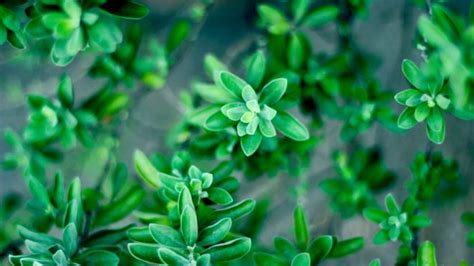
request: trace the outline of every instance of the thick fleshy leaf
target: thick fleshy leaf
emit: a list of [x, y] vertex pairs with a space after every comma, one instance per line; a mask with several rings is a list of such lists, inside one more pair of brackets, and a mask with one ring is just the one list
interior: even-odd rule
[[156, 170], [147, 157], [144, 153], [139, 150], [136, 150], [134, 154], [134, 163], [136, 171], [140, 177], [154, 188], [159, 188], [161, 185], [160, 179], [159, 179], [157, 170]]
[[188, 265], [190, 264], [188, 260], [184, 257], [170, 249], [163, 247], [162, 247], [158, 250], [158, 254], [160, 258], [165, 264], [170, 265]]
[[219, 80], [222, 86], [231, 93], [231, 94], [240, 99], [241, 97], [243, 88], [248, 85], [245, 81], [233, 74], [229, 72], [225, 71], [221, 71], [219, 75]]
[[380, 223], [389, 217], [389, 214], [382, 210], [372, 207], [368, 207], [363, 210], [363, 216], [368, 220], [376, 223]]
[[234, 122], [227, 117], [220, 111], [219, 111], [208, 117], [206, 121], [205, 122], [205, 128], [211, 131], [221, 131], [227, 128], [232, 126]]
[[254, 88], [258, 88], [260, 85], [264, 77], [265, 73], [266, 62], [265, 57], [262, 51], [259, 50], [251, 57], [247, 71], [247, 79], [249, 84]]
[[437, 266], [436, 253], [435, 248], [432, 242], [428, 241], [424, 241], [420, 246], [418, 251], [417, 260], [417, 266]]
[[188, 246], [190, 246], [194, 245], [197, 240], [198, 236], [198, 223], [196, 214], [195, 209], [188, 205], [184, 209], [181, 214], [180, 223], [180, 227], [181, 233], [185, 242]]
[[180, 46], [182, 42], [184, 42], [188, 37], [191, 31], [191, 25], [189, 21], [184, 19], [180, 20], [179, 20], [175, 23], [170, 31], [166, 45], [166, 47], [167, 51], [171, 53], [172, 52]]
[[431, 130], [437, 132], [441, 131], [444, 125], [444, 120], [442, 115], [442, 111], [439, 108], [435, 107], [433, 108], [432, 108], [431, 112], [427, 119], [427, 124]]
[[334, 237], [329, 235], [318, 236], [314, 241], [312, 241], [308, 249], [309, 254], [310, 254], [312, 264], [313, 263], [318, 263], [324, 259], [329, 254], [333, 247], [335, 242], [334, 241]]
[[308, 27], [312, 27], [314, 28], [319, 27], [335, 20], [339, 14], [339, 9], [335, 6], [322, 6], [317, 8], [312, 11], [303, 19], [302, 24], [303, 25]]
[[262, 140], [262, 135], [259, 133], [261, 132], [257, 132], [253, 135], [246, 135], [242, 137], [240, 142], [242, 150], [247, 157], [250, 156], [255, 153], [260, 145]]
[[229, 192], [228, 192], [224, 189], [218, 187], [214, 187], [207, 190], [208, 194], [208, 198], [213, 202], [220, 205], [227, 205], [232, 203], [233, 201], [233, 199]]
[[446, 132], [446, 126], [444, 122], [440, 131], [433, 131], [428, 125], [426, 128], [427, 133], [428, 137], [433, 143], [438, 144], [442, 144], [444, 141]]
[[185, 248], [186, 246], [184, 242], [180, 233], [171, 227], [165, 225], [155, 224], [150, 224], [149, 227], [149, 231], [156, 242], [162, 245], [172, 247], [181, 248]]
[[405, 59], [402, 64], [402, 71], [405, 77], [414, 87], [424, 91], [427, 89], [425, 85], [424, 79], [424, 75], [422, 72], [414, 62], [410, 60], [406, 59]]
[[253, 255], [253, 259], [255, 263], [256, 266], [288, 266], [288, 265], [287, 261], [281, 258], [274, 255], [269, 254], [261, 252], [255, 252]]
[[307, 248], [308, 243], [309, 239], [309, 233], [308, 226], [304, 212], [304, 208], [301, 206], [297, 206], [294, 211], [294, 230], [296, 241], [298, 245], [301, 250], [306, 250]]
[[291, 10], [295, 21], [297, 22], [304, 16], [308, 9], [310, 5], [311, 1], [309, 0], [295, 0], [291, 1]]
[[133, 243], [129, 243], [128, 246], [128, 250], [130, 254], [131, 255], [135, 258], [146, 263], [156, 264], [160, 264], [163, 262], [162, 261], [158, 255], [158, 250], [161, 246], [157, 244], [151, 244]]
[[199, 245], [204, 247], [213, 245], [218, 243], [226, 237], [230, 230], [232, 225], [232, 220], [229, 218], [224, 218], [214, 224], [211, 225], [203, 229], [199, 234]]
[[233, 220], [237, 219], [246, 215], [253, 211], [255, 207], [255, 201], [253, 200], [247, 199], [235, 204], [225, 208], [215, 211], [209, 216], [204, 218], [204, 221], [213, 221], [220, 220], [224, 218], [230, 218]]
[[122, 219], [127, 216], [140, 205], [145, 196], [145, 193], [141, 187], [137, 185], [128, 187], [126, 192], [121, 196], [99, 210], [94, 218], [93, 223], [94, 226], [102, 226], [110, 224], [118, 221]]
[[271, 81], [265, 85], [260, 94], [259, 99], [260, 104], [264, 104], [271, 105], [279, 101], [286, 91], [288, 82], [287, 79], [283, 78], [279, 78]]
[[272, 123], [272, 122], [266, 119], [260, 119], [259, 126], [260, 133], [265, 137], [270, 138], [276, 136], [276, 132], [275, 128]]
[[417, 122], [421, 122], [423, 121], [429, 116], [431, 108], [429, 107], [427, 103], [423, 103], [419, 105], [418, 105], [415, 110], [414, 116]]
[[311, 264], [310, 255], [306, 252], [302, 253], [301, 253], [294, 257], [291, 262], [291, 266], [310, 266]]
[[212, 262], [219, 262], [232, 260], [240, 258], [246, 255], [250, 251], [251, 245], [251, 238], [242, 237], [242, 238], [235, 239], [227, 242], [215, 245], [203, 251], [204, 254], [210, 254]]
[[333, 248], [328, 256], [332, 258], [337, 258], [344, 257], [353, 253], [360, 251], [364, 246], [365, 241], [363, 237], [355, 237], [350, 239], [339, 241], [337, 242], [334, 248]]
[[395, 199], [392, 194], [388, 194], [385, 198], [385, 206], [387, 210], [390, 215], [398, 215], [400, 211], [400, 208], [397, 203]]
[[412, 107], [408, 107], [404, 109], [398, 118], [397, 123], [398, 127], [402, 129], [410, 129], [414, 127], [417, 123], [417, 122], [414, 116], [415, 110], [416, 109]]
[[280, 131], [284, 135], [294, 140], [299, 141], [303, 141], [309, 139], [309, 133], [305, 126], [295, 118], [286, 112], [278, 112], [274, 119], [271, 121], [278, 131]]
[[307, 59], [305, 53], [305, 46], [303, 37], [297, 33], [290, 34], [287, 53], [287, 60], [289, 65], [291, 69], [297, 70], [301, 68], [306, 59]]
[[149, 9], [144, 5], [134, 2], [130, 0], [122, 0], [116, 1], [111, 2], [107, 1], [99, 7], [102, 9], [113, 15], [129, 19], [140, 19], [144, 17], [149, 13]]
[[78, 233], [76, 227], [74, 223], [72, 223], [67, 225], [64, 229], [63, 234], [63, 242], [65, 249], [65, 251], [68, 257], [73, 256], [76, 251], [77, 251], [78, 245]]
[[394, 96], [395, 99], [399, 104], [406, 105], [407, 100], [414, 96], [419, 96], [420, 98], [422, 94], [420, 91], [413, 89], [406, 89], [408, 90], [404, 90], [398, 93]]

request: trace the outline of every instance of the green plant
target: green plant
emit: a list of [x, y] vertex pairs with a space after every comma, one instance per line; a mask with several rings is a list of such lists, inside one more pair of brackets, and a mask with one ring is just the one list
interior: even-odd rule
[[264, 265], [317, 265], [327, 259], [343, 257], [356, 252], [363, 248], [364, 244], [363, 238], [358, 237], [340, 241], [335, 236], [327, 235], [323, 235], [310, 239], [308, 223], [302, 206], [297, 206], [294, 211], [293, 221], [295, 222], [293, 227], [296, 243], [293, 243], [288, 239], [279, 236], [274, 238], [273, 243], [277, 253], [276, 255], [263, 252], [258, 252], [254, 253], [254, 261], [257, 266]]
[[[358, 30], [367, 26], [359, 20], [369, 18], [370, 0], [311, 1], [303, 0], [249, 2], [247, 18], [257, 28], [240, 44], [237, 34], [229, 34], [236, 43], [222, 54], [220, 49], [203, 51], [203, 71], [208, 76], [191, 80], [184, 69], [190, 62], [182, 59], [192, 45], [210, 36], [213, 44], [222, 38], [215, 31], [198, 38], [214, 5], [212, 0], [194, 0], [185, 3], [165, 18], [166, 8], [157, 13], [153, 5], [163, 4], [148, 1], [150, 8], [135, 0], [0, 0], [0, 45], [7, 41], [16, 49], [7, 49], [0, 63], [2, 70], [24, 65], [52, 76], [49, 67], [63, 67], [55, 93], [48, 93], [49, 83], [37, 82], [46, 92], [27, 92], [27, 120], [23, 126], [3, 130], [9, 149], [2, 158], [3, 169], [20, 170], [26, 190], [14, 183], [16, 193], [3, 194], [0, 206], [0, 262], [16, 265], [210, 265], [225, 266], [248, 265], [319, 265], [327, 263], [348, 264], [364, 249], [367, 234], [352, 226], [369, 221], [378, 226], [372, 240], [378, 246], [392, 241], [399, 244], [395, 266], [437, 266], [436, 251], [429, 231], [421, 232], [433, 223], [442, 223], [433, 212], [437, 206], [450, 204], [468, 194], [469, 180], [459, 156], [448, 158], [429, 142], [441, 144], [452, 135], [446, 135], [451, 116], [467, 121], [473, 118], [473, 6], [468, 16], [457, 14], [454, 4], [437, 1], [412, 1], [428, 10], [418, 18], [415, 42], [423, 61], [417, 64], [399, 55], [403, 74], [411, 87], [394, 94], [382, 76], [384, 67], [374, 48], [359, 40]], [[399, 164], [397, 154], [389, 154], [395, 146], [414, 148], [413, 141], [380, 142], [378, 137], [407, 130], [424, 121], [429, 141], [425, 151], [417, 152], [411, 167], [411, 176], [404, 178], [402, 173], [409, 168]], [[142, 120], [143, 114], [157, 114], [166, 119], [170, 113], [154, 102], [142, 109], [136, 108], [152, 93], [165, 100], [181, 116], [162, 142], [166, 123]], [[468, 228], [466, 245], [474, 246], [474, 214], [466, 211], [460, 219]], [[136, 125], [159, 140], [144, 144], [140, 136], [123, 137]], [[327, 206], [338, 215], [319, 213], [327, 209], [316, 201], [321, 191], [327, 196]], [[234, 11], [222, 2], [210, 22]], [[289, 202], [295, 202], [292, 226], [287, 226], [285, 216]], [[406, 180], [401, 207], [392, 192], [399, 198], [397, 180]], [[386, 265], [386, 256], [376, 253], [369, 266]], [[397, 118], [390, 102], [393, 98], [405, 108]], [[410, 2], [405, 2], [403, 16], [413, 16]], [[385, 196], [385, 208], [378, 207], [379, 196]], [[8, 72], [7, 82], [27, 75], [12, 75]], [[177, 90], [175, 84], [189, 84], [189, 89]], [[324, 165], [329, 153], [333, 155], [332, 165]], [[403, 17], [402, 28], [408, 28], [409, 17]], [[130, 174], [126, 164], [134, 164], [135, 172]], [[132, 157], [122, 152], [136, 149]], [[266, 241], [275, 234], [272, 247]], [[284, 237], [286, 228], [294, 237]]]

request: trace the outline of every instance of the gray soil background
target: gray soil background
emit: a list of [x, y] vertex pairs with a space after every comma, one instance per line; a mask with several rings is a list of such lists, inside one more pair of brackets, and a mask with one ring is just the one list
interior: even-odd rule
[[[166, 133], [180, 118], [182, 110], [176, 102], [180, 91], [188, 88], [191, 81], [204, 76], [202, 61], [205, 54], [211, 52], [233, 66], [234, 71], [241, 71], [241, 65], [237, 59], [246, 54], [258, 33], [248, 19], [249, 11], [254, 2], [249, 0], [217, 0], [199, 36], [170, 75], [167, 87], [162, 90], [149, 93], [136, 107], [124, 127], [120, 139], [119, 158], [131, 166], [133, 151], [138, 148], [148, 153], [156, 151], [170, 152], [166, 146]], [[408, 88], [400, 69], [403, 58], [409, 58], [417, 62], [421, 61], [420, 53], [414, 48], [413, 41], [417, 19], [424, 11], [413, 6], [411, 0], [373, 0], [369, 17], [364, 20], [358, 20], [354, 27], [354, 38], [359, 45], [377, 57], [381, 63], [376, 73], [385, 89], [396, 91]], [[25, 125], [27, 114], [24, 98], [27, 93], [35, 92], [50, 95], [55, 93], [58, 76], [65, 70], [73, 77], [78, 98], [84, 97], [100, 86], [101, 82], [87, 77], [86, 72], [93, 58], [89, 56], [79, 57], [65, 69], [55, 67], [48, 61], [34, 61], [26, 66], [20, 55], [7, 46], [2, 46], [0, 54], [0, 134], [8, 127], [18, 131]], [[310, 189], [305, 205], [311, 225], [311, 234], [331, 233], [344, 238], [362, 235], [367, 239], [364, 250], [344, 260], [325, 263], [324, 265], [367, 265], [373, 258], [382, 258], [382, 265], [393, 265], [398, 251], [398, 244], [375, 246], [370, 242], [378, 227], [365, 221], [360, 216], [344, 221], [329, 211], [327, 200], [317, 186], [320, 180], [332, 176], [330, 155], [333, 150], [344, 146], [338, 138], [340, 126], [330, 121], [325, 128], [326, 141], [315, 151], [309, 173]], [[474, 265], [474, 249], [468, 249], [464, 243], [468, 229], [460, 223], [460, 215], [467, 210], [474, 211], [474, 194], [472, 190], [474, 182], [470, 182], [469, 195], [451, 204], [434, 208], [429, 212], [434, 224], [420, 234], [420, 240], [431, 240], [436, 245], [439, 265], [456, 265], [462, 258]], [[409, 166], [416, 153], [425, 149], [427, 142], [424, 127], [420, 125], [404, 134], [393, 134], [377, 126], [362, 135], [359, 142], [367, 146], [377, 145], [382, 148], [386, 164], [399, 175], [399, 179], [396, 185], [389, 190], [400, 200], [406, 196], [404, 182], [410, 178]], [[270, 246], [272, 237], [278, 235], [291, 236], [292, 212], [294, 201], [287, 189], [295, 185], [295, 180], [281, 174], [276, 178], [263, 177], [253, 182], [243, 181], [240, 198], [268, 196], [272, 198], [271, 212], [259, 240]], [[443, 145], [434, 148], [459, 161], [462, 174], [469, 180], [474, 179], [474, 124], [449, 117], [447, 121], [447, 136]], [[142, 24], [158, 36], [163, 36], [166, 31], [164, 22], [180, 8], [186, 5], [187, 1], [160, 0], [156, 1], [148, 0], [153, 12]], [[53, 166], [52, 173], [59, 167], [63, 168], [68, 176], [81, 176], [87, 184], [101, 169], [91, 169], [86, 165], [97, 156], [80, 148], [67, 153], [65, 161], [60, 165]], [[336, 47], [335, 27], [330, 26], [310, 34], [314, 50], [332, 52]], [[0, 195], [14, 191], [26, 194], [27, 189], [19, 173], [1, 171], [0, 176]], [[452, 0], [457, 7], [467, 13], [470, 0]], [[0, 140], [0, 157], [10, 148]], [[383, 194], [378, 199], [382, 204]], [[395, 103], [393, 107], [402, 110]]]

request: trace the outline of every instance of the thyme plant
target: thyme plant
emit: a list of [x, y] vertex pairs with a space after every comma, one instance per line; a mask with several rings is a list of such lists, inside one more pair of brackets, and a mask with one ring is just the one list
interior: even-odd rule
[[[199, 64], [206, 75], [195, 80], [175, 68], [198, 40], [207, 20], [215, 5], [212, 0], [190, 0], [165, 21], [155, 9], [166, 2], [124, 0], [0, 0], [0, 44], [6, 56], [18, 56], [20, 63], [39, 61], [32, 68], [48, 67], [56, 70], [47, 73], [57, 81], [50, 94], [35, 90], [24, 97], [27, 115], [20, 129], [1, 123], [8, 149], [1, 157], [4, 170], [17, 170], [24, 185], [14, 193], [3, 193], [0, 205], [0, 261], [13, 265], [245, 265], [282, 265], [301, 266], [354, 263], [356, 256], [363, 256], [365, 265], [437, 266], [438, 262], [434, 240], [426, 232], [431, 225], [449, 226], [432, 215], [436, 208], [454, 204], [469, 193], [470, 177], [463, 172], [465, 160], [450, 159], [440, 145], [457, 135], [449, 117], [460, 119], [466, 126], [474, 117], [474, 4], [469, 15], [458, 12], [452, 4], [439, 1], [406, 1], [405, 8], [421, 7], [414, 41], [420, 58], [400, 59], [400, 78], [406, 78], [406, 86], [392, 91], [377, 75], [379, 65], [370, 48], [359, 44], [353, 26], [370, 16], [372, 1], [340, 0], [249, 1], [248, 19], [254, 30], [243, 51], [232, 51], [232, 57], [218, 56], [218, 51], [207, 50]], [[122, 154], [121, 146], [125, 129], [133, 122], [135, 109], [151, 94], [167, 97], [182, 115], [167, 131], [166, 147], [136, 147], [133, 154]], [[424, 121], [428, 141], [427, 148], [413, 155], [413, 164], [396, 168], [387, 158], [392, 148], [369, 144], [364, 139], [377, 129], [389, 134], [405, 133]], [[465, 239], [452, 244], [474, 247], [474, 212], [463, 209], [462, 217], [456, 221], [465, 225]], [[392, 249], [394, 262], [374, 256], [372, 243], [378, 247], [391, 242], [397, 243], [398, 251]], [[349, 236], [341, 230], [342, 224], [355, 221], [366, 224], [373, 238], [359, 231]], [[330, 32], [335, 38], [335, 48], [330, 51], [319, 49], [320, 32]], [[175, 97], [175, 89], [168, 84], [168, 77], [178, 76], [190, 86]], [[77, 171], [85, 166], [78, 154], [91, 156], [96, 175]], [[333, 164], [314, 173], [322, 155]], [[469, 265], [465, 258], [448, 258], [450, 264]], [[319, 210], [331, 209], [331, 213], [319, 221]], [[82, 78], [93, 80], [93, 88], [83, 85]], [[286, 209], [293, 209], [292, 219], [287, 219]], [[75, 167], [67, 167], [69, 158], [74, 158]], [[325, 201], [315, 202], [316, 195], [324, 195]], [[404, 107], [399, 116], [395, 102]], [[157, 107], [146, 112], [167, 112]]]

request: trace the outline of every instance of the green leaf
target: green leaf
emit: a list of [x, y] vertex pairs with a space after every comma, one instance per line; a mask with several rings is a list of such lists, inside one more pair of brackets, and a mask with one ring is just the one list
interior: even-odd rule
[[196, 266], [211, 266], [211, 258], [209, 254], [207, 254], [199, 256], [196, 262]]
[[[204, 59], [204, 67], [209, 77], [213, 78], [216, 84], [218, 83], [220, 72], [228, 70], [227, 69], [227, 68], [218, 58], [211, 54], [206, 54], [205, 58]], [[235, 100], [236, 99], [240, 99], [240, 93], [238, 97], [232, 94]]]
[[167, 39], [166, 48], [168, 52], [172, 52], [177, 48], [178, 48], [181, 43], [188, 38], [189, 35], [191, 31], [191, 26], [189, 21], [182, 19], [175, 23], [171, 29]]
[[288, 264], [285, 260], [278, 257], [274, 255], [268, 254], [261, 252], [254, 252], [253, 255], [253, 259], [255, 263], [256, 266], [288, 266]]
[[300, 35], [296, 33], [294, 33], [290, 35], [289, 40], [287, 54], [287, 60], [290, 67], [292, 69], [296, 70], [301, 68], [306, 58], [304, 51], [305, 51], [304, 41]]
[[26, 48], [24, 37], [18, 32], [16, 32], [8, 30], [7, 33], [7, 39], [11, 46], [18, 49], [22, 49]]
[[422, 95], [420, 91], [413, 89], [406, 89], [408, 90], [404, 90], [396, 94], [394, 97], [398, 104], [406, 105], [407, 100], [415, 96], [421, 97], [421, 95]]
[[310, 12], [302, 21], [302, 25], [315, 28], [319, 27], [333, 21], [338, 17], [339, 13], [339, 9], [335, 6], [332, 6], [328, 5], [330, 6], [325, 6], [319, 7]]
[[188, 246], [190, 246], [194, 245], [198, 237], [198, 225], [196, 213], [193, 207], [189, 206], [186, 206], [182, 212], [180, 221], [180, 228], [183, 238]]
[[277, 103], [285, 93], [287, 88], [287, 79], [283, 78], [279, 78], [271, 81], [266, 84], [262, 90], [259, 99], [260, 104], [264, 104], [271, 105]]
[[223, 104], [231, 102], [236, 100], [236, 98], [226, 90], [224, 90], [218, 86], [213, 84], [208, 84], [200, 82], [193, 82], [191, 86], [194, 91], [205, 100], [211, 103], [216, 103]]
[[404, 109], [398, 118], [397, 124], [399, 128], [407, 130], [413, 128], [417, 123], [416, 119], [414, 118], [415, 108], [411, 107], [408, 107]]
[[362, 237], [356, 237], [342, 241], [338, 241], [335, 246], [331, 251], [328, 257], [335, 258], [345, 257], [346, 256], [359, 251], [360, 250], [364, 247], [364, 238]]
[[221, 188], [215, 187], [208, 190], [207, 189], [208, 194], [208, 198], [213, 202], [220, 205], [227, 205], [232, 203], [233, 201], [233, 199], [229, 192]]
[[317, 263], [316, 264], [322, 261], [331, 251], [335, 243], [334, 241], [334, 237], [329, 235], [318, 236], [314, 241], [312, 241], [307, 251], [310, 255], [312, 264], [313, 263]]
[[451, 101], [444, 96], [440, 94], [438, 94], [435, 99], [436, 103], [441, 109], [446, 110], [447, 110], [449, 106]]
[[280, 132], [284, 135], [294, 140], [299, 141], [309, 140], [309, 133], [305, 126], [295, 118], [288, 113], [280, 110], [272, 121], [273, 124], [279, 132]]
[[43, 233], [40, 233], [32, 231], [20, 225], [16, 228], [18, 233], [23, 239], [32, 241], [44, 244], [45, 245], [51, 246], [59, 243], [60, 241], [57, 239], [53, 237]]
[[224, 218], [230, 218], [233, 220], [237, 219], [248, 214], [253, 211], [253, 210], [255, 206], [255, 201], [253, 200], [247, 199], [233, 205], [213, 212], [208, 218], [210, 221], [223, 219]]
[[249, 84], [254, 88], [258, 88], [260, 85], [263, 79], [265, 74], [266, 60], [264, 55], [262, 51], [260, 50], [255, 53], [251, 57], [247, 71], [247, 79]]
[[267, 138], [271, 138], [276, 136], [276, 132], [275, 127], [274, 127], [272, 122], [266, 119], [260, 119], [259, 125], [259, 129], [262, 135]]
[[[142, 226], [140, 227], [135, 227], [131, 228], [127, 231], [127, 235], [129, 239], [134, 241], [148, 243], [156, 243], [154, 238], [153, 238], [151, 234], [151, 229], [150, 231], [149, 226]], [[175, 231], [179, 234], [177, 235], [180, 236], [179, 232]]]
[[113, 253], [109, 251], [93, 249], [89, 249], [76, 256], [75, 261], [76, 262], [77, 262], [81, 265], [85, 265], [112, 266], [118, 265], [119, 261], [119, 258]]
[[297, 22], [305, 15], [306, 11], [307, 12], [311, 1], [309, 0], [292, 0], [291, 3], [291, 8], [292, 14], [296, 23]]
[[291, 262], [291, 266], [309, 266], [311, 265], [310, 256], [307, 252], [303, 252], [305, 253], [301, 253], [294, 257]]
[[435, 248], [432, 242], [428, 241], [425, 241], [420, 245], [417, 257], [417, 266], [437, 266], [437, 264]]
[[219, 80], [224, 89], [225, 89], [237, 98], [241, 99], [242, 91], [244, 87], [248, 85], [246, 82], [235, 75], [227, 71], [221, 71], [219, 75]]
[[61, 77], [60, 83], [59, 83], [57, 95], [62, 104], [66, 107], [71, 107], [73, 103], [74, 99], [74, 92], [72, 86], [72, 81], [70, 77], [66, 74], [63, 74]]
[[257, 132], [253, 135], [246, 135], [242, 137], [240, 142], [242, 150], [247, 157], [252, 155], [252, 154], [256, 152], [261, 143], [262, 139], [262, 135], [258, 132]]
[[[265, 4], [260, 4], [257, 8], [257, 10], [260, 16], [267, 24], [274, 25], [287, 24], [284, 14], [277, 9], [269, 5]], [[280, 33], [284, 33], [282, 32], [277, 32]]]
[[429, 116], [431, 108], [429, 107], [427, 103], [423, 103], [419, 105], [418, 105], [415, 110], [414, 116], [417, 122], [421, 122], [423, 121]]
[[414, 87], [425, 91], [426, 87], [424, 79], [424, 75], [422, 72], [414, 62], [408, 59], [405, 59], [402, 64], [402, 71], [405, 77]]
[[430, 218], [428, 216], [420, 214], [417, 215], [409, 217], [408, 222], [409, 226], [415, 228], [424, 228], [430, 226], [432, 222]]
[[380, 223], [389, 217], [389, 214], [388, 214], [384, 211], [377, 208], [372, 207], [368, 207], [363, 210], [363, 215], [366, 219], [375, 223]]
[[70, 257], [74, 255], [78, 248], [78, 233], [76, 227], [74, 223], [71, 223], [66, 226], [63, 232], [63, 243], [67, 256]]
[[381, 266], [381, 262], [380, 259], [377, 258], [377, 259], [372, 260], [369, 264], [369, 266]]
[[[178, 196], [178, 214], [182, 214], [185, 208], [189, 206], [190, 208], [194, 209], [194, 205], [193, 201], [192, 196], [188, 187], [184, 186], [181, 190]], [[189, 170], [189, 174], [188, 174], [190, 177], [193, 169], [200, 171], [194, 166], [192, 166]], [[201, 174], [199, 171], [196, 175], [200, 176]]]
[[446, 125], [443, 122], [441, 130], [437, 132], [432, 130], [428, 125], [426, 128], [428, 137], [433, 143], [437, 144], [441, 144], [444, 142], [445, 136]]
[[66, 256], [63, 250], [59, 249], [53, 254], [52, 258], [53, 260], [57, 266], [67, 266], [68, 264]]
[[390, 241], [390, 238], [388, 232], [389, 231], [381, 230], [378, 232], [377, 232], [373, 239], [373, 243], [376, 245], [380, 245], [384, 244], [389, 241]]
[[158, 251], [159, 256], [160, 258], [165, 264], [170, 265], [188, 265], [190, 264], [188, 260], [182, 256], [175, 252], [170, 249], [163, 247], [161, 247]]
[[294, 246], [292, 242], [285, 238], [280, 236], [278, 236], [273, 239], [273, 244], [275, 248], [276, 251], [285, 257], [287, 257], [291, 258], [297, 255], [299, 251], [298, 251], [297, 247]]
[[136, 185], [128, 188], [126, 192], [119, 198], [108, 204], [98, 211], [94, 218], [93, 223], [94, 226], [102, 226], [110, 224], [119, 221], [127, 216], [140, 205], [143, 200], [145, 196], [145, 193], [140, 186]]
[[214, 131], [221, 131], [229, 127], [233, 126], [234, 122], [227, 117], [220, 111], [218, 111], [212, 115], [207, 118], [205, 122], [205, 127], [207, 130]]
[[442, 115], [442, 111], [439, 108], [435, 107], [433, 107], [431, 112], [427, 119], [427, 124], [430, 129], [436, 132], [437, 132], [441, 131], [444, 126], [444, 120]]
[[158, 172], [151, 163], [147, 157], [142, 151], [138, 150], [136, 150], [134, 154], [134, 164], [136, 171], [141, 178], [150, 185], [154, 188], [158, 188], [162, 185], [158, 176]]
[[160, 247], [160, 245], [154, 244], [131, 243], [130, 243], [128, 245], [128, 250], [130, 254], [131, 255], [135, 258], [146, 263], [156, 264], [160, 264], [163, 262], [162, 261], [158, 255], [158, 250]]
[[385, 200], [385, 206], [387, 210], [390, 215], [398, 215], [400, 212], [400, 208], [397, 203], [395, 199], [391, 193], [390, 193], [386, 195]]
[[421, 34], [429, 44], [434, 45], [432, 46], [443, 47], [449, 45], [449, 39], [441, 29], [432, 22], [429, 18], [425, 16], [421, 16], [418, 22], [418, 29]]
[[100, 8], [113, 15], [124, 18], [131, 19], [140, 19], [144, 17], [149, 14], [149, 9], [144, 5], [134, 2], [130, 0], [122, 0], [120, 1], [114, 1], [113, 3], [108, 1], [102, 1], [105, 2]]
[[203, 229], [199, 234], [199, 245], [204, 247], [213, 245], [218, 243], [226, 237], [230, 230], [232, 225], [232, 220], [229, 218], [224, 218], [213, 224]]
[[298, 245], [301, 250], [306, 250], [308, 245], [309, 239], [309, 233], [308, 226], [304, 212], [304, 208], [301, 206], [297, 206], [294, 210], [294, 229], [296, 241]]
[[44, 206], [46, 212], [51, 212], [53, 208], [51, 204], [48, 192], [46, 188], [38, 179], [34, 177], [30, 177], [28, 181], [28, 185], [30, 192], [31, 192], [34, 199]]
[[179, 248], [185, 248], [186, 246], [184, 242], [180, 233], [171, 227], [165, 225], [155, 224], [150, 224], [149, 227], [149, 231], [154, 240], [158, 243], [165, 246]]
[[123, 38], [122, 33], [116, 24], [112, 22], [100, 20], [88, 28], [87, 34], [89, 38], [89, 42], [90, 46], [103, 52], [110, 53], [115, 51], [118, 44], [122, 42]]
[[246, 255], [250, 251], [251, 245], [251, 239], [246, 237], [243, 237], [236, 239], [223, 243], [215, 245], [203, 251], [203, 254], [210, 254], [212, 262], [219, 262], [232, 260], [240, 258]]

